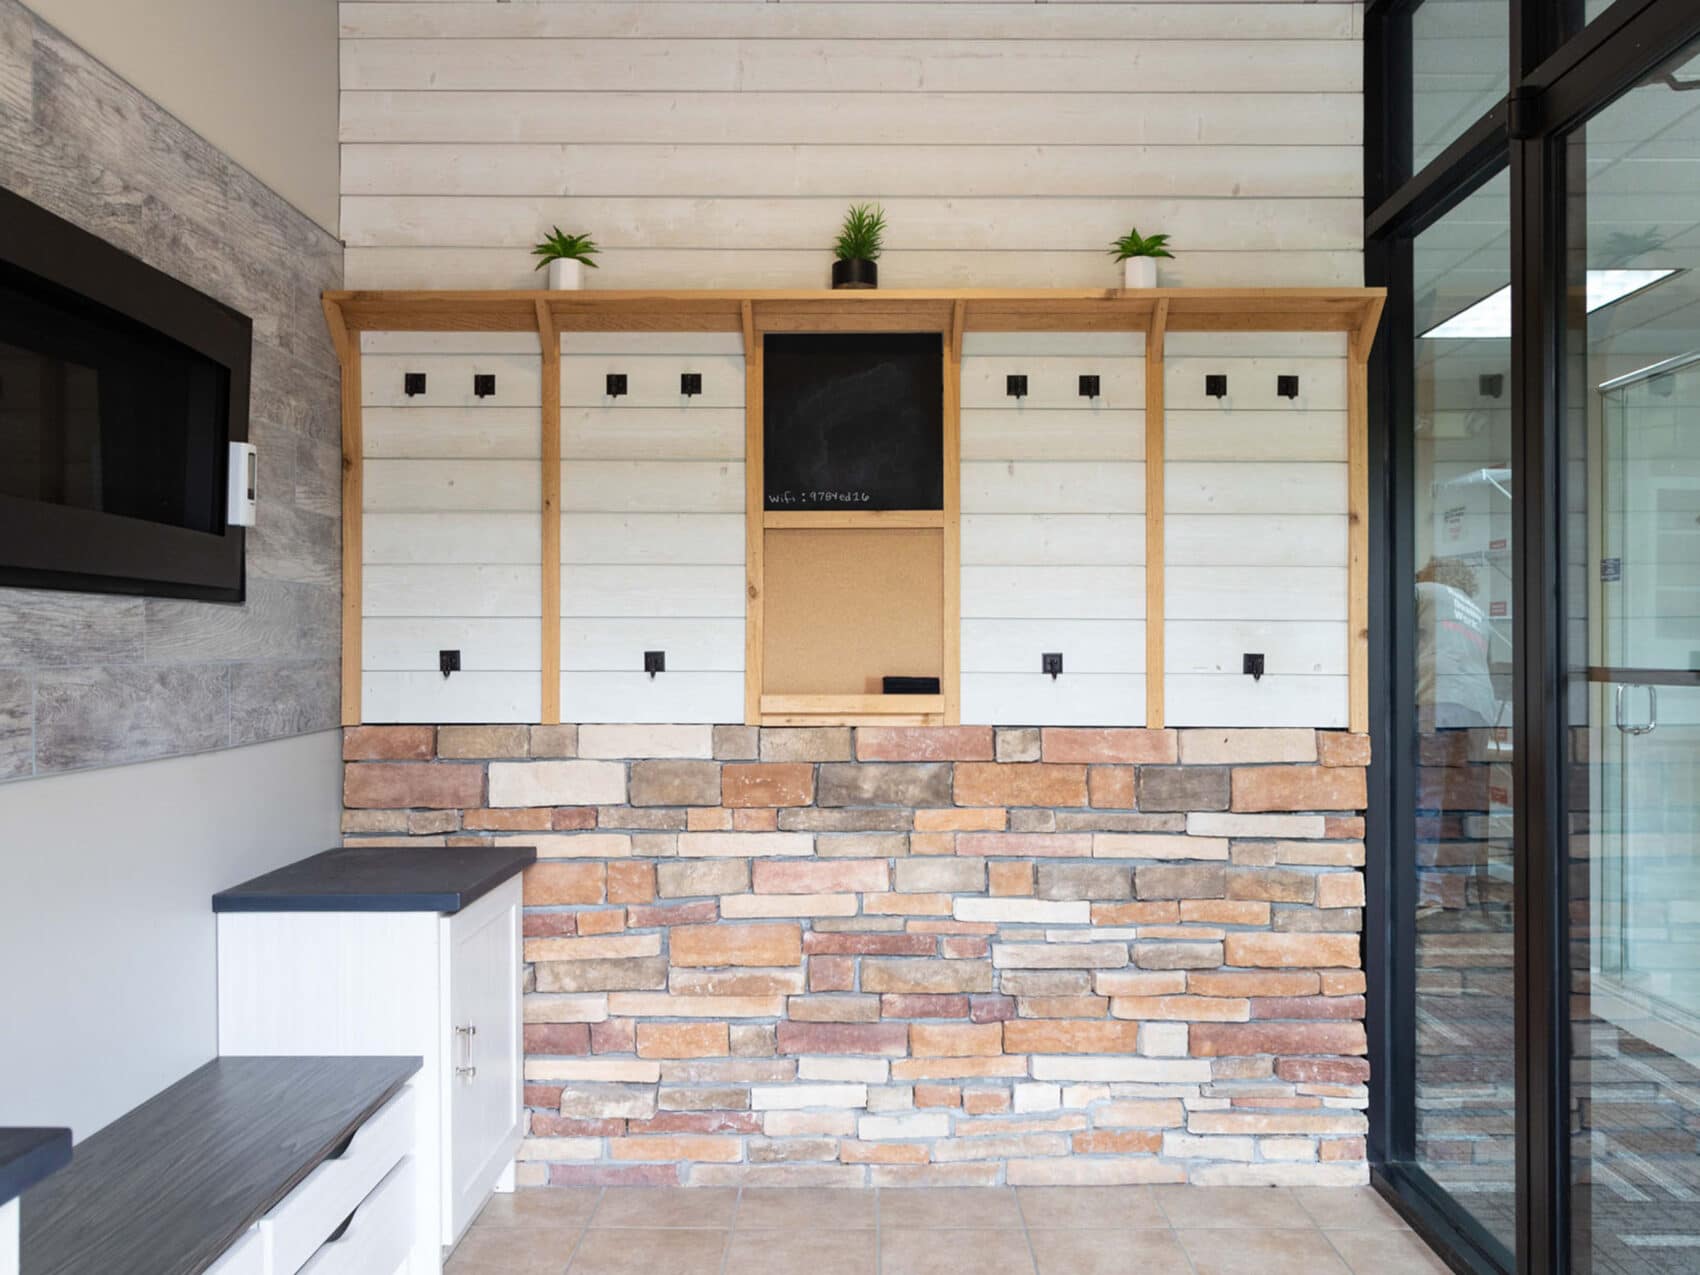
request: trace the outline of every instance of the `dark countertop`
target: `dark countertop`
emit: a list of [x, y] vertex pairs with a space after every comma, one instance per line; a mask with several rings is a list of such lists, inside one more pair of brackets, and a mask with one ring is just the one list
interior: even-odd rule
[[329, 850], [213, 895], [214, 912], [359, 911], [422, 911], [454, 913], [517, 874], [537, 858], [534, 846], [496, 846], [408, 848], [371, 847]]
[[69, 1163], [72, 1157], [71, 1137], [69, 1128], [12, 1127], [0, 1129], [0, 1205], [8, 1202]]
[[27, 1191], [21, 1199], [21, 1269], [24, 1275], [197, 1275], [295, 1187], [421, 1067], [418, 1057], [223, 1057], [210, 1062], [77, 1145], [71, 1166]]

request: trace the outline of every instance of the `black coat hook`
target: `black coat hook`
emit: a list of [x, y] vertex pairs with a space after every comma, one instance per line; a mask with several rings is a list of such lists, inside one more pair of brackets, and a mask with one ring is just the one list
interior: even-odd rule
[[680, 378], [680, 394], [687, 397], [700, 395], [702, 391], [702, 377], [700, 373], [690, 372], [683, 372]]
[[1292, 400], [1297, 398], [1299, 394], [1299, 376], [1290, 374], [1280, 374], [1277, 378], [1277, 392], [1278, 396]]
[[1081, 374], [1078, 379], [1078, 392], [1081, 397], [1092, 399], [1100, 398], [1100, 376], [1095, 374]]
[[427, 385], [427, 374], [422, 372], [406, 372], [404, 376], [404, 394], [408, 397], [425, 394]]
[[494, 374], [475, 374], [473, 379], [475, 397], [482, 398], [493, 396], [496, 392], [496, 378]]
[[1226, 397], [1228, 392], [1228, 377], [1224, 374], [1207, 374], [1205, 378], [1205, 392], [1207, 396], [1218, 399]]
[[622, 373], [607, 373], [605, 383], [605, 395], [614, 398], [627, 395], [628, 391], [628, 382], [627, 375]]
[[1006, 378], [1006, 395], [1019, 399], [1025, 398], [1028, 393], [1028, 377], [1023, 374], [1008, 374]]

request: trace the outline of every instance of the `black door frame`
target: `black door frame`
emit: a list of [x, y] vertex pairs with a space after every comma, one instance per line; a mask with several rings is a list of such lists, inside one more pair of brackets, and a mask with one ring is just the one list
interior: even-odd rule
[[[1700, 35], [1700, 5], [1693, 0], [1620, 0], [1584, 28], [1580, 0], [1508, 0], [1509, 92], [1419, 172], [1411, 174], [1411, 14], [1422, 0], [1368, 0], [1365, 29], [1365, 281], [1390, 289], [1383, 334], [1370, 363], [1371, 556], [1380, 565], [1371, 588], [1373, 769], [1366, 831], [1369, 898], [1365, 937], [1371, 1077], [1369, 1153], [1374, 1183], [1458, 1271], [1549, 1275], [1570, 1270], [1569, 1055], [1565, 814], [1567, 798], [1561, 606], [1560, 413], [1566, 302], [1565, 147], [1568, 133]], [[1413, 352], [1411, 239], [1489, 179], [1509, 168], [1511, 191], [1512, 373], [1514, 679], [1514, 948], [1517, 1246], [1513, 1268], [1502, 1246], [1416, 1163], [1414, 1152], [1414, 908], [1414, 604], [1405, 583], [1413, 573], [1413, 405], [1406, 394]]]

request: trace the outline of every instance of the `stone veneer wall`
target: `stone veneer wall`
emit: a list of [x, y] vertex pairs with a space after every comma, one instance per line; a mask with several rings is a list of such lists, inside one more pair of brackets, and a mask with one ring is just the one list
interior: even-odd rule
[[345, 834], [349, 844], [526, 841], [542, 856], [525, 878], [526, 1182], [873, 1185], [1181, 1182], [1343, 1184], [1365, 1182], [1366, 1046], [1360, 948], [1366, 738], [1311, 730], [569, 726], [363, 726], [345, 731]]

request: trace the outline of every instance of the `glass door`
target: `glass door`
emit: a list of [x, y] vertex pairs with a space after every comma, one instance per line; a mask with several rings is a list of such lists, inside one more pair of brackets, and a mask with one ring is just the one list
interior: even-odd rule
[[1568, 272], [1560, 428], [1565, 496], [1561, 517], [1563, 714], [1567, 720], [1568, 779], [1570, 1267], [1577, 1272], [1692, 1272], [1700, 1270], [1700, 90], [1700, 60], [1691, 49], [1644, 79], [1566, 138]]

